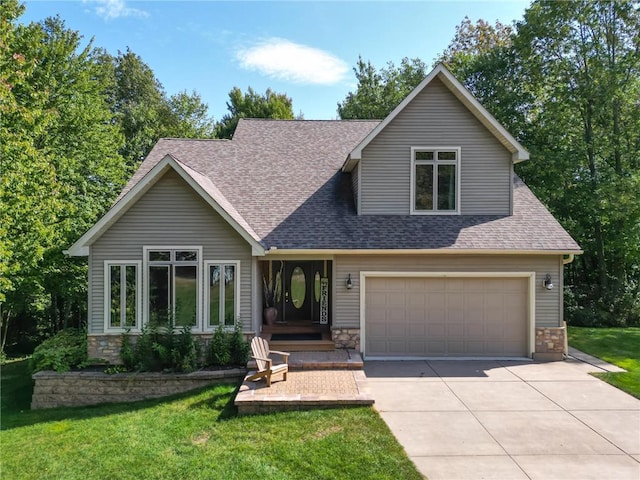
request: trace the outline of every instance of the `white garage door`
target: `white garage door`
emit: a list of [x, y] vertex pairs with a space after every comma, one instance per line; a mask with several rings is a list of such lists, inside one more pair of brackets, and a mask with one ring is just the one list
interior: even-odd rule
[[391, 278], [367, 277], [365, 295], [365, 355], [373, 356], [528, 356], [528, 278], [505, 278], [397, 277]]

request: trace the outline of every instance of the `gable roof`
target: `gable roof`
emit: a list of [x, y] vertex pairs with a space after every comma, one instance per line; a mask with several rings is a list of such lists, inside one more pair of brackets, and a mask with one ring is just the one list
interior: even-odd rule
[[342, 167], [343, 171], [350, 172], [361, 158], [363, 149], [421, 92], [436, 78], [440, 79], [443, 83], [493, 135], [497, 138], [500, 143], [512, 153], [512, 161], [516, 163], [529, 159], [529, 153], [475, 98], [451, 73], [441, 62], [431, 71], [417, 87], [413, 89], [409, 95], [354, 148], [349, 154]]
[[[358, 215], [354, 201], [351, 175], [345, 171], [345, 160], [369, 141], [390, 121], [336, 121], [240, 119], [233, 140], [160, 139], [125, 187], [109, 212], [67, 251], [73, 255], [87, 255], [89, 246], [153, 185], [167, 169], [172, 168], [252, 246], [253, 255], [276, 253], [481, 253], [544, 254], [581, 253], [580, 247], [517, 176], [513, 181], [513, 214], [502, 216], [473, 215], [431, 216], [391, 215]], [[513, 140], [514, 154], [525, 156], [526, 151]], [[442, 68], [433, 70], [445, 80], [452, 75]]]
[[253, 255], [264, 255], [264, 246], [259, 237], [246, 221], [213, 183], [209, 178], [167, 153], [161, 160], [156, 163], [137, 181], [127, 191], [122, 193], [109, 211], [89, 230], [64, 253], [73, 256], [88, 256], [88, 247], [112, 225], [170, 169], [174, 170], [219, 214], [252, 246]]

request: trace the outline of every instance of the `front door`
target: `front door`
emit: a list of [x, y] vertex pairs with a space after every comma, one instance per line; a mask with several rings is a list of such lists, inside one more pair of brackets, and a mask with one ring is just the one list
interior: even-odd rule
[[288, 323], [319, 323], [328, 324], [329, 310], [329, 295], [330, 261], [292, 261], [286, 260], [284, 264], [282, 283], [282, 310], [284, 314], [281, 319]]

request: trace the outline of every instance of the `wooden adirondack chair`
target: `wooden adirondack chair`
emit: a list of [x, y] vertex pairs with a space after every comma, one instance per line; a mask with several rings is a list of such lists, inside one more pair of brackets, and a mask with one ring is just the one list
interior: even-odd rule
[[[283, 380], [287, 381], [288, 365], [288, 358], [290, 354], [285, 352], [269, 350], [269, 346], [267, 340], [256, 336], [251, 341], [252, 358], [255, 359], [257, 366], [256, 372], [247, 377], [247, 381], [253, 380], [254, 381], [264, 377], [269, 388], [271, 385], [271, 375], [283, 373]], [[274, 366], [272, 360], [268, 357], [272, 353], [281, 355], [283, 363]]]

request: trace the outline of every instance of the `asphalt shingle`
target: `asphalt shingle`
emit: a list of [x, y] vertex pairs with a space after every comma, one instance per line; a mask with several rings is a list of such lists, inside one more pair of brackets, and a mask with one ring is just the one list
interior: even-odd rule
[[206, 140], [160, 139], [123, 191], [121, 197], [166, 155], [170, 154], [200, 175], [203, 188], [217, 189], [267, 247], [282, 249], [426, 249], [503, 250], [578, 252], [580, 248], [520, 179], [514, 176], [513, 216], [467, 216], [356, 215], [350, 174], [340, 171], [347, 154], [380, 122], [376, 121], [312, 121], [252, 120], [242, 119], [239, 123], [233, 140]]

